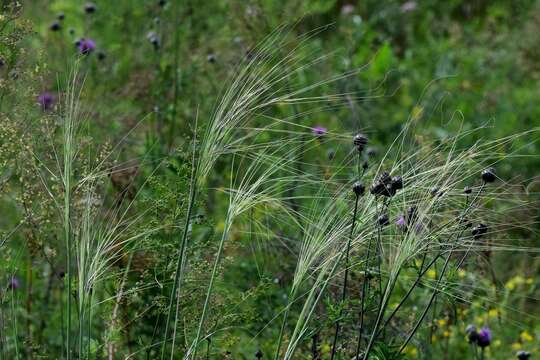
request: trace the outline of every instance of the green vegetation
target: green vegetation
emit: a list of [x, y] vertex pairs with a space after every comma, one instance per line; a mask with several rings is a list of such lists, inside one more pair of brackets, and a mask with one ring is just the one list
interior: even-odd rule
[[538, 231], [539, 210], [540, 70], [540, 4], [537, 0], [488, 1], [194, 0], [97, 1], [37, 0], [30, 2], [2, 1], [0, 26], [0, 359], [450, 359], [535, 359], [540, 351]]

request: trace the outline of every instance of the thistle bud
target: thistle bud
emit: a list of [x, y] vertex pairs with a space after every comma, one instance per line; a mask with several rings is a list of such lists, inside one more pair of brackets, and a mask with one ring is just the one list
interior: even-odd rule
[[467, 335], [468, 342], [470, 343], [474, 343], [477, 341], [478, 337], [478, 333], [476, 328], [474, 325], [470, 324], [471, 325], [468, 325], [465, 331]]
[[91, 14], [95, 12], [97, 8], [95, 4], [90, 2], [84, 5], [84, 10], [87, 14]]
[[468, 195], [472, 193], [472, 191], [471, 187], [467, 186], [464, 188], [464, 193]]
[[391, 185], [394, 190], [398, 190], [403, 189], [403, 180], [401, 176], [395, 176], [392, 178]]
[[50, 30], [55, 32], [60, 30], [61, 28], [61, 27], [60, 23], [56, 22], [53, 22], [49, 27]]
[[383, 227], [384, 226], [389, 225], [389, 218], [387, 214], [383, 214], [379, 216], [377, 220], [379, 226]]
[[356, 196], [359, 197], [364, 195], [365, 191], [365, 186], [359, 181], [358, 181], [353, 184], [353, 190]]
[[65, 16], [63, 12], [61, 12], [57, 14], [57, 18], [59, 21], [63, 21], [65, 18]]
[[522, 351], [518, 351], [516, 354], [517, 359], [522, 360], [527, 360], [531, 357], [531, 353], [526, 351], [520, 350]]
[[496, 180], [495, 169], [494, 170], [493, 166], [482, 171], [481, 175], [482, 179], [485, 183], [491, 183], [495, 181]]
[[361, 152], [363, 151], [365, 146], [368, 142], [368, 138], [365, 135], [361, 134], [356, 134], [353, 139], [353, 143], [356, 147], [359, 152]]
[[261, 359], [263, 356], [263, 354], [261, 350], [260, 349], [256, 352], [255, 356], [257, 359]]
[[483, 235], [487, 233], [488, 229], [488, 227], [484, 224], [481, 223], [474, 227], [472, 229], [471, 233], [474, 239], [476, 240], [480, 239]]
[[370, 189], [371, 194], [378, 196], [378, 195], [389, 196], [391, 195], [390, 191], [392, 187], [391, 186], [392, 179], [388, 173], [387, 172], [383, 172], [379, 177], [372, 185]]

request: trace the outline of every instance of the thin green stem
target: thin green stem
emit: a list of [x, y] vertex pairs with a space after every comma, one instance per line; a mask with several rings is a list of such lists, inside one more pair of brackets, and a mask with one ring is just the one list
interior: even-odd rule
[[[346, 298], [347, 292], [347, 287], [349, 267], [349, 256], [353, 233], [357, 215], [358, 204], [359, 200], [359, 196], [357, 195], [355, 200], [355, 204], [352, 221], [350, 233], [346, 249], [345, 264], [345, 271], [342, 290], [341, 306], [343, 306]], [[333, 360], [336, 352], [337, 342], [339, 334], [340, 326], [340, 318], [342, 313], [342, 309], [341, 307], [339, 317], [336, 323], [335, 332], [333, 342], [332, 351], [330, 359]]]
[[[212, 271], [208, 287], [204, 304], [198, 327], [197, 334], [195, 339], [193, 352], [192, 359], [196, 359], [199, 341], [200, 341], [202, 330], [206, 317], [209, 306], [210, 299], [213, 291], [213, 287], [223, 250], [225, 241], [228, 236], [229, 227], [226, 227], [223, 232], [219, 245]], [[230, 225], [232, 218], [231, 214], [228, 214], [225, 223]]]

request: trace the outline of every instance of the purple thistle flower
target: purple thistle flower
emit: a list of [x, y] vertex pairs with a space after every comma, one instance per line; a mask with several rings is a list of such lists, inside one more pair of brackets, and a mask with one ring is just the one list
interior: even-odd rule
[[403, 214], [401, 214], [397, 219], [395, 223], [396, 223], [397, 226], [403, 229], [406, 227], [406, 223], [405, 218]]
[[485, 326], [478, 332], [477, 336], [477, 340], [476, 340], [479, 347], [483, 348], [489, 346], [491, 342], [492, 338], [492, 334], [490, 329], [486, 326]]
[[17, 277], [14, 276], [13, 275], [8, 283], [8, 289], [15, 290], [19, 288], [20, 287], [20, 283]]
[[312, 132], [314, 135], [321, 136], [325, 135], [327, 132], [327, 128], [320, 126], [316, 126], [312, 128]]
[[39, 95], [37, 100], [43, 111], [47, 111], [52, 109], [53, 106], [55, 101], [55, 97], [52, 93], [46, 92], [44, 92]]
[[85, 55], [90, 54], [96, 47], [96, 46], [95, 42], [91, 39], [81, 39], [78, 44], [78, 47], [80, 54]]

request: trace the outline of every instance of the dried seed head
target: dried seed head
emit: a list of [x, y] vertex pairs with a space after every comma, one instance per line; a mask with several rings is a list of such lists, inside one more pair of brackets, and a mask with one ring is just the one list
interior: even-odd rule
[[478, 338], [478, 334], [476, 326], [475, 326], [471, 324], [467, 326], [465, 332], [466, 330], [467, 338], [469, 343], [474, 343], [476, 342]]
[[93, 3], [89, 2], [84, 5], [84, 11], [89, 14], [90, 14], [94, 13], [97, 9], [96, 5]]
[[364, 195], [365, 191], [365, 186], [359, 181], [358, 181], [353, 184], [353, 190], [356, 196], [359, 197]]
[[481, 175], [482, 179], [485, 183], [491, 183], [495, 181], [496, 179], [495, 168], [494, 170], [493, 166], [482, 171]]
[[476, 240], [480, 239], [483, 235], [487, 233], [488, 229], [488, 227], [484, 224], [481, 223], [476, 226], [472, 228], [471, 233], [474, 239]]
[[365, 146], [368, 142], [368, 138], [365, 135], [361, 134], [356, 134], [353, 139], [353, 143], [356, 147], [359, 152], [361, 152], [363, 151]]
[[394, 190], [398, 190], [403, 189], [403, 180], [401, 176], [395, 176], [392, 178], [391, 185]]
[[55, 32], [60, 30], [61, 28], [61, 27], [60, 23], [56, 22], [53, 22], [49, 27], [50, 30]]
[[369, 157], [373, 157], [376, 156], [377, 151], [376, 150], [374, 147], [369, 147], [367, 150], [367, 154]]
[[383, 214], [379, 216], [377, 220], [379, 226], [385, 226], [389, 225], [389, 218], [387, 214]]
[[526, 351], [521, 350], [516, 353], [516, 357], [520, 360], [527, 360], [531, 357], [531, 353]]
[[392, 180], [388, 172], [383, 172], [379, 177], [372, 185], [370, 189], [370, 192], [374, 195], [379, 196], [377, 195], [390, 196], [389, 190]]

